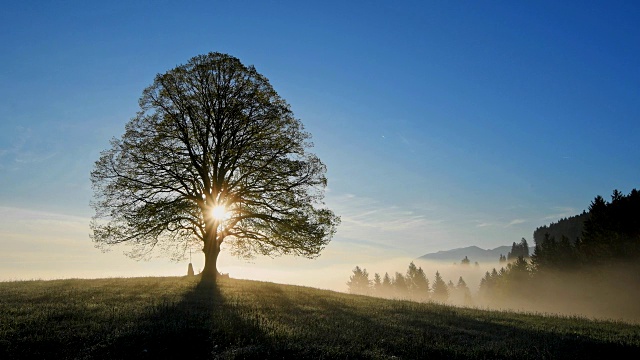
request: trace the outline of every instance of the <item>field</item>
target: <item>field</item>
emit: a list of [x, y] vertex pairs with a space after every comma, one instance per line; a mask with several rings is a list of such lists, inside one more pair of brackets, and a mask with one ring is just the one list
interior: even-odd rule
[[302, 287], [233, 279], [223, 280], [217, 289], [198, 285], [198, 278], [145, 278], [0, 282], [0, 359], [110, 359], [131, 358], [142, 359], [175, 358], [198, 359], [410, 359], [433, 358], [460, 359], [585, 359], [617, 357], [636, 358], [640, 353], [640, 325], [572, 318], [459, 308], [436, 304], [387, 300]]

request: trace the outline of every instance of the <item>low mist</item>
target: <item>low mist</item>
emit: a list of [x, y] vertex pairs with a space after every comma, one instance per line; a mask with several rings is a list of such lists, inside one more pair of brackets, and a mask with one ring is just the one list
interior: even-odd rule
[[531, 280], [521, 291], [511, 294], [504, 294], [479, 300], [478, 306], [493, 309], [500, 309], [530, 312], [559, 314], [569, 316], [576, 316], [596, 319], [621, 321], [633, 323], [640, 323], [640, 283], [637, 276], [640, 270], [638, 264], [620, 263], [598, 266], [594, 266], [586, 270], [574, 271], [553, 271], [537, 274], [535, 280]]
[[[416, 266], [421, 267], [429, 280], [431, 281], [438, 271], [446, 282], [453, 281], [455, 284], [461, 276], [467, 284], [472, 293], [477, 292], [481, 279], [487, 271], [491, 271], [494, 268], [499, 268], [500, 264], [497, 261], [492, 263], [480, 263], [477, 265], [472, 264], [466, 265], [445, 261], [422, 260], [420, 259], [400, 258], [377, 263], [354, 264], [364, 269], [366, 269], [372, 279], [375, 272], [383, 276], [387, 272], [390, 276], [398, 272], [404, 274], [412, 261]], [[341, 286], [346, 290], [346, 285]], [[348, 274], [345, 278], [348, 280]]]
[[[431, 294], [428, 300], [405, 294], [376, 293], [374, 284], [367, 295], [389, 298], [422, 301], [435, 301], [450, 305], [492, 310], [500, 310], [582, 317], [592, 319], [621, 321], [640, 324], [640, 284], [637, 278], [640, 268], [637, 263], [621, 263], [593, 266], [587, 269], [571, 271], [546, 271], [519, 280], [507, 279], [501, 284], [490, 291], [480, 285], [484, 278], [495, 269], [497, 274], [504, 274], [505, 263], [465, 264], [435, 261], [426, 261], [417, 259], [412, 262], [422, 269], [428, 280]], [[383, 277], [387, 272], [392, 279], [397, 272], [407, 277], [409, 261], [403, 267], [398, 261], [381, 264], [368, 264], [359, 267], [368, 273], [369, 278], [372, 282], [376, 273]], [[443, 301], [435, 300], [433, 294], [434, 281], [437, 271], [449, 288], [449, 296]], [[470, 298], [466, 298], [456, 288], [461, 277], [469, 290]]]

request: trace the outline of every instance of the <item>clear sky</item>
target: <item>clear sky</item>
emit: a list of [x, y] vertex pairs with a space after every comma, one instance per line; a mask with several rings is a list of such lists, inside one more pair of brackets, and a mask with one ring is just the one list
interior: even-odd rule
[[[92, 214], [89, 174], [101, 150], [108, 148], [110, 138], [121, 136], [125, 124], [135, 115], [142, 90], [152, 83], [154, 76], [188, 61], [191, 57], [213, 51], [232, 54], [267, 77], [313, 136], [315, 151], [328, 167], [327, 203], [343, 220], [336, 236], [318, 260], [284, 258], [255, 260], [248, 264], [222, 255], [219, 270], [241, 277], [337, 288], [322, 281], [332, 274], [344, 284], [354, 266], [415, 258], [426, 253], [473, 245], [489, 249], [525, 238], [531, 242], [534, 228], [583, 211], [597, 194], [608, 198], [614, 188], [626, 193], [640, 186], [640, 3], [636, 1], [552, 1], [520, 2], [432, 1], [16, 1], [3, 4], [0, 21], [0, 279], [161, 275], [182, 275], [189, 260], [173, 263], [161, 258], [139, 263], [125, 257], [119, 248], [105, 255], [91, 245], [88, 223]], [[201, 254], [194, 254], [194, 268], [202, 267]], [[383, 272], [401, 271], [405, 268], [375, 268]]]

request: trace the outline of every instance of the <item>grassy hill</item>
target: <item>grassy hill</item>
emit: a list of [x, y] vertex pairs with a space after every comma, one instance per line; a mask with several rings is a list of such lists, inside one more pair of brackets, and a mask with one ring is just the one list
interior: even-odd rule
[[148, 359], [168, 358], [205, 359], [269, 359], [280, 358], [345, 359], [418, 359], [423, 358], [484, 359], [606, 358], [614, 354], [640, 355], [640, 325], [582, 319], [466, 309], [434, 304], [387, 300], [294, 286], [231, 279], [223, 281], [217, 289], [199, 286], [196, 278], [131, 278], [119, 279], [35, 281], [0, 283], [0, 359], [116, 359], [125, 358]]

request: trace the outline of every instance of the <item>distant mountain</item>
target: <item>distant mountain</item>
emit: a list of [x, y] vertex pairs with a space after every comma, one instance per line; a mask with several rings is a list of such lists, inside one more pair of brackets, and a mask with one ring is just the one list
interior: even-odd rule
[[[476, 246], [470, 246], [468, 247], [455, 249], [426, 254], [418, 258], [418, 260], [431, 260], [452, 262], [459, 263], [466, 255], [472, 264], [476, 262], [481, 263], [498, 263], [499, 261], [500, 254], [506, 256], [511, 250], [512, 246], [501, 246], [494, 249], [483, 249]], [[530, 255], [533, 254], [534, 247], [530, 247], [529, 250]]]

